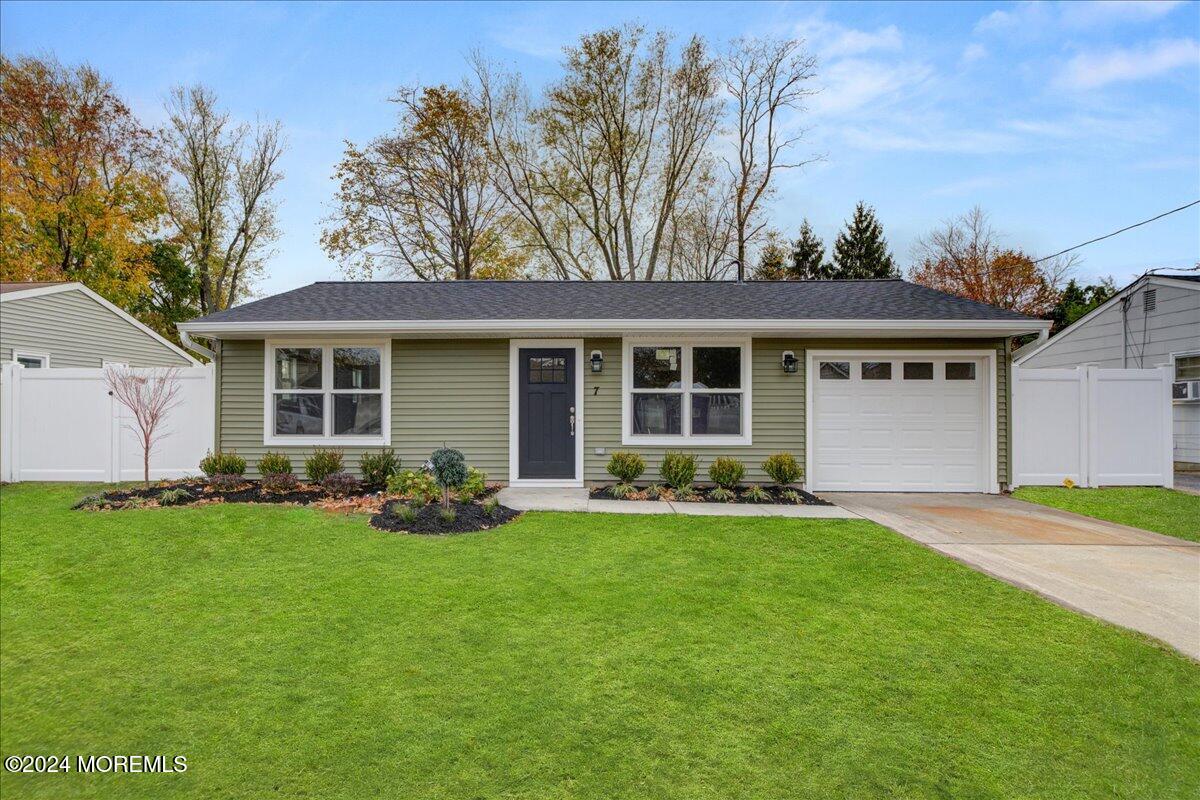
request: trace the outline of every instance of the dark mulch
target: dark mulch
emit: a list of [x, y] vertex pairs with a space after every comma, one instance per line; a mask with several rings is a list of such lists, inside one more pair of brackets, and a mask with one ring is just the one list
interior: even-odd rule
[[[107, 491], [99, 495], [101, 503], [97, 504], [86, 498], [75, 507], [94, 509], [98, 507], [119, 508], [129, 500], [157, 500], [161, 494], [169, 490], [182, 489], [188, 493], [188, 498], [172, 504], [176, 506], [217, 499], [229, 503], [258, 503], [275, 504], [290, 503], [306, 505], [329, 496], [325, 491], [317, 487], [302, 484], [292, 491], [282, 493], [264, 492], [258, 480], [248, 479], [234, 490], [220, 491], [210, 488], [204, 479], [192, 479], [155, 484], [148, 488], [137, 487]], [[384, 486], [361, 484], [358, 488], [345, 496], [356, 497], [367, 496], [382, 491]]]
[[445, 521], [441, 515], [442, 506], [437, 503], [427, 505], [417, 510], [415, 518], [411, 521], [406, 521], [397, 514], [397, 508], [404, 505], [404, 501], [394, 500], [385, 503], [381, 512], [370, 519], [371, 526], [382, 531], [422, 534], [449, 534], [473, 532], [490, 529], [511, 521], [522, 513], [498, 504], [490, 515], [480, 503], [454, 502], [452, 506], [457, 514], [452, 522]]
[[[783, 496], [783, 489], [773, 487], [762, 487], [769, 496], [770, 500], [754, 500], [743, 498], [739, 490], [735, 499], [727, 501], [708, 501], [707, 494], [709, 489], [696, 487], [697, 496], [692, 501], [711, 502], [726, 502], [732, 504], [763, 504], [833, 506], [833, 504], [806, 491], [798, 489], [792, 489], [800, 498], [799, 502]], [[652, 498], [645, 495], [646, 486], [637, 485], [637, 493], [616, 499], [610, 493], [610, 486], [594, 487], [589, 492], [591, 499], [615, 499], [633, 502], [657, 502], [661, 498]], [[676, 498], [675, 502], [688, 502], [688, 500]]]

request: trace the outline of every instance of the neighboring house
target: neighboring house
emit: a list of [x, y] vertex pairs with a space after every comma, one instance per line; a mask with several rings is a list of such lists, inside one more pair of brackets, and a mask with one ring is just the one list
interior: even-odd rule
[[1060, 368], [1092, 365], [1104, 368], [1147, 368], [1170, 366], [1174, 371], [1174, 456], [1177, 466], [1186, 469], [1200, 469], [1200, 275], [1149, 275], [1143, 276], [1119, 292], [1115, 296], [1048, 340], [1028, 346], [1016, 354], [1016, 364], [1026, 368]]
[[1042, 331], [1050, 324], [898, 280], [790, 282], [322, 282], [178, 325], [185, 336], [207, 337], [217, 357], [217, 446], [246, 456], [252, 473], [264, 452], [283, 451], [300, 460], [317, 447], [344, 447], [351, 470], [363, 451], [391, 446], [407, 467], [417, 467], [439, 446], [457, 447], [492, 479], [517, 485], [568, 486], [611, 480], [605, 469], [612, 452], [631, 449], [645, 456], [652, 481], [664, 451], [677, 450], [699, 454], [701, 482], [713, 457], [728, 454], [745, 462], [748, 480], [766, 480], [759, 465], [771, 452], [790, 451], [807, 466], [806, 484], [813, 489], [996, 492], [1009, 481], [1010, 337]]
[[0, 283], [0, 362], [14, 361], [28, 368], [99, 368], [108, 363], [118, 363], [133, 367], [182, 367], [199, 365], [196, 359], [93, 291], [79, 283]]

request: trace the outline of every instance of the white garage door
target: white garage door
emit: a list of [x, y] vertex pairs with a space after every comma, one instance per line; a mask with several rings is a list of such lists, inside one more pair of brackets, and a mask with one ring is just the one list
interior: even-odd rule
[[985, 371], [986, 359], [957, 356], [850, 357], [814, 355], [809, 369], [813, 387], [811, 489], [829, 491], [941, 491], [990, 492], [988, 401], [990, 375]]

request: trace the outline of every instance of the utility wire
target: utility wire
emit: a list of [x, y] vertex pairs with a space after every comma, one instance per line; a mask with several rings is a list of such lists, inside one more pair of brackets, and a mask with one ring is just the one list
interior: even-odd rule
[[1107, 234], [1068, 248], [1051, 255], [1038, 259], [1033, 262], [1035, 264], [1054, 258], [1085, 246], [1117, 235], [1124, 232], [1149, 223], [1199, 204], [1200, 204], [1200, 199], [1171, 210], [1167, 211], [1149, 219], [1136, 223]]

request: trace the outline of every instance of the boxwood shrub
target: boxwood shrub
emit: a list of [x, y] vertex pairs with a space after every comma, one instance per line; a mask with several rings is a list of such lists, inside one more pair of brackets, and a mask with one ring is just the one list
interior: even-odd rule
[[246, 460], [234, 451], [224, 452], [219, 450], [207, 454], [200, 462], [200, 469], [205, 475], [211, 477], [215, 475], [235, 475], [240, 476], [244, 474], [246, 467]]
[[697, 467], [696, 455], [669, 451], [664, 456], [660, 468], [660, 473], [663, 479], [673, 488], [679, 490], [689, 490], [694, 481]]
[[638, 453], [624, 451], [618, 451], [611, 455], [607, 468], [607, 472], [616, 478], [622, 483], [631, 484], [645, 472], [645, 461]]
[[802, 475], [802, 470], [794, 456], [787, 451], [770, 455], [762, 464], [762, 469], [772, 480], [777, 486], [784, 486], [794, 483], [799, 480]]
[[725, 456], [715, 458], [709, 468], [709, 476], [713, 483], [725, 489], [733, 489], [741, 482], [745, 471], [744, 465], [737, 459]]
[[266, 476], [289, 474], [293, 474], [293, 467], [290, 459], [286, 454], [273, 452], [267, 452], [260, 458], [258, 468], [261, 475]]
[[343, 471], [343, 452], [338, 449], [317, 449], [305, 461], [305, 473], [310, 482], [319, 483], [327, 476]]
[[384, 449], [376, 453], [364, 453], [360, 460], [360, 469], [364, 483], [372, 485], [385, 485], [390, 477], [400, 468], [400, 460], [391, 449]]

